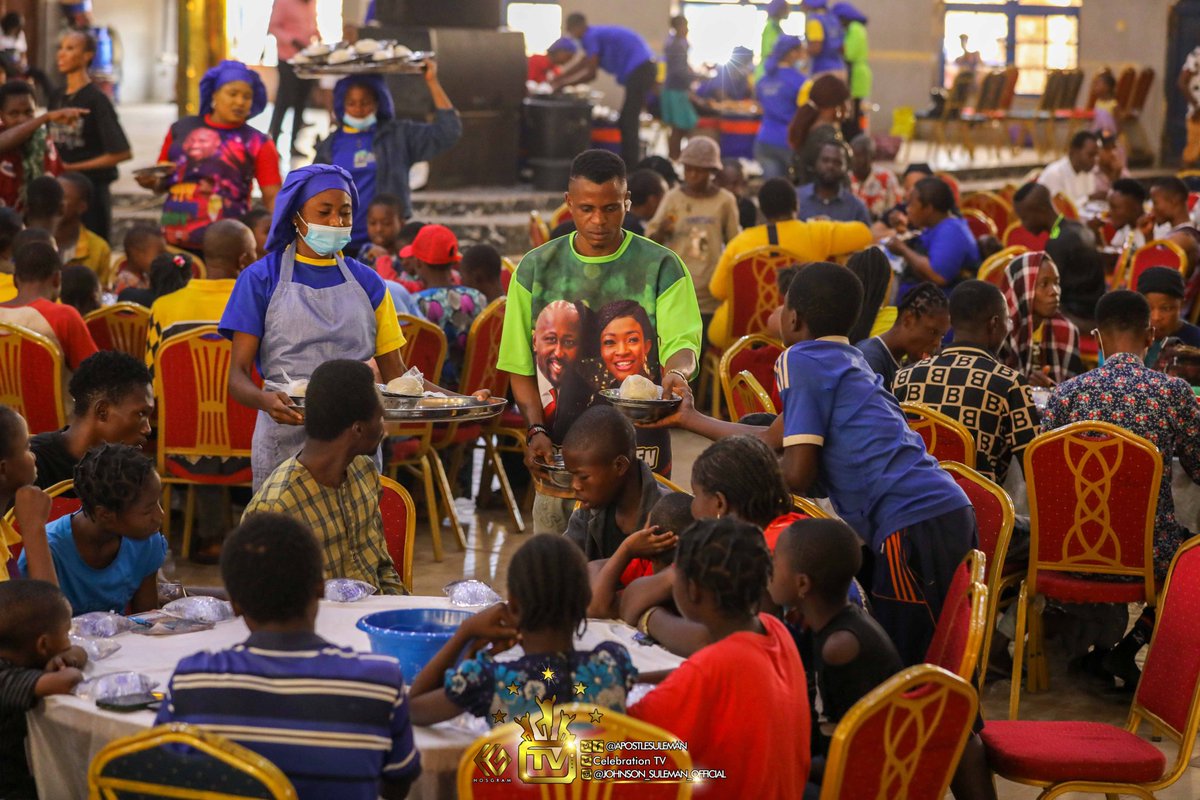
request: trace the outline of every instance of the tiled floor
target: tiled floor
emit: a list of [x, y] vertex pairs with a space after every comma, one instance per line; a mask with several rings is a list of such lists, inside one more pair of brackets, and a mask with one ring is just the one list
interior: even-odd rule
[[[497, 509], [476, 514], [472, 500], [459, 499], [458, 510], [466, 526], [467, 548], [461, 551], [447, 536], [444, 562], [434, 562], [427, 524], [423, 519], [418, 521], [414, 558], [414, 582], [417, 594], [439, 594], [446, 583], [466, 576], [483, 580], [504, 593], [507, 564], [513, 553], [530, 534], [515, 534], [505, 512]], [[1053, 642], [1050, 642], [1052, 670], [1050, 692], [1034, 695], [1023, 695], [1021, 705], [1021, 719], [1069, 719], [1102, 721], [1120, 725], [1124, 723], [1130, 703], [1130, 695], [1113, 693], [1076, 677], [1067, 676], [1061, 659], [1053, 659]], [[705, 445], [705, 440], [675, 431], [673, 441], [676, 472], [674, 479], [686, 488], [690, 483], [690, 465]], [[1004, 719], [1007, 713], [1009, 681], [999, 680], [986, 685], [983, 698], [985, 718]], [[1200, 771], [1190, 768], [1176, 785], [1158, 794], [1159, 800], [1192, 800], [1200, 796]], [[179, 572], [187, 583], [206, 585], [220, 583], [216, 567], [201, 567], [181, 562]], [[1025, 800], [1037, 797], [1038, 789], [1000, 781], [998, 787], [1000, 800]], [[1159, 745], [1171, 759], [1175, 751], [1168, 743]]]

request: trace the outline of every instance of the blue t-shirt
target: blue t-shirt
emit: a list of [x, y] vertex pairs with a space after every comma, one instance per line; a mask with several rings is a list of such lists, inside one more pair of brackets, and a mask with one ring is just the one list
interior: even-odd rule
[[[931, 268], [947, 282], [942, 289], [947, 292], [962, 279], [964, 272], [971, 273], [976, 272], [980, 261], [977, 243], [965, 221], [958, 217], [950, 216], [933, 227], [926, 230], [919, 235], [918, 241], [928, 256]], [[901, 295], [915, 283], [907, 281], [900, 289]]]
[[[72, 533], [72, 520], [75, 515], [67, 515], [52, 521], [46, 525], [46, 533], [60, 588], [72, 606], [73, 615], [99, 611], [123, 613], [144, 580], [158, 570], [164, 562], [167, 546], [165, 538], [158, 532], [142, 542], [122, 537], [117, 555], [111, 564], [101, 569], [95, 569], [84, 562], [78, 551]], [[23, 551], [19, 560], [19, 570], [28, 578], [26, 555]]]
[[758, 81], [755, 91], [762, 110], [762, 122], [755, 141], [778, 147], [790, 147], [787, 134], [788, 127], [797, 109], [797, 97], [807, 77], [792, 67], [781, 66], [772, 75], [765, 75]]
[[598, 57], [600, 68], [614, 76], [619, 84], [624, 85], [630, 74], [641, 65], [654, 60], [653, 52], [643, 38], [631, 29], [620, 26], [589, 26], [580, 39], [587, 57]]
[[797, 343], [782, 354], [776, 365], [776, 377], [783, 405], [784, 447], [809, 444], [820, 446], [820, 481], [840, 516], [877, 552], [885, 539], [904, 528], [971, 505], [966, 495], [927, 452], [921, 437], [910, 429], [894, 396], [883, 388], [881, 378], [873, 373], [861, 353], [842, 336]]
[[375, 154], [373, 148], [375, 127], [362, 132], [357, 132], [345, 128], [332, 136], [332, 163], [345, 169], [351, 174], [359, 195], [359, 202], [354, 208], [352, 232], [352, 239], [348, 251], [355, 252], [368, 242], [367, 227], [367, 211], [375, 193], [376, 173]]
[[815, 182], [800, 186], [796, 191], [798, 202], [798, 219], [805, 220], [822, 217], [837, 222], [851, 222], [858, 221], [870, 226], [872, 222], [870, 215], [864, 203], [847, 188], [843, 186], [838, 195], [831, 199], [817, 197]]

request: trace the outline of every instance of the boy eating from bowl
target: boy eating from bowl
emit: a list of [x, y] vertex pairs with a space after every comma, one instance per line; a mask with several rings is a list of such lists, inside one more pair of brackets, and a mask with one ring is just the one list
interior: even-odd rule
[[222, 652], [201, 652], [180, 661], [170, 682], [169, 697], [158, 713], [156, 724], [184, 721], [233, 740], [269, 759], [288, 776], [301, 798], [336, 797], [366, 800], [403, 798], [420, 772], [420, 757], [414, 742], [405, 683], [398, 664], [392, 657], [359, 653], [327, 642], [314, 632], [324, 578], [322, 550], [309, 527], [283, 514], [261, 513], [248, 516], [226, 541], [221, 558], [221, 574], [236, 612], [242, 615], [251, 634], [246, 641]]

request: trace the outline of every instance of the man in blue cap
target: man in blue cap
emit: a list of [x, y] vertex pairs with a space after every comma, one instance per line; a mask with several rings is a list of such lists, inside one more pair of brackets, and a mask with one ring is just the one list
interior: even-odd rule
[[613, 75], [626, 90], [618, 121], [621, 137], [621, 155], [627, 165], [632, 166], [639, 161], [639, 117], [657, 77], [653, 52], [641, 36], [629, 28], [609, 25], [590, 26], [582, 13], [574, 13], [567, 17], [565, 28], [570, 39], [562, 38], [551, 45], [548, 54], [560, 66], [570, 61], [578, 46], [573, 39], [582, 45], [585, 57], [574, 67], [552, 81], [551, 85], [556, 90], [569, 85], [591, 82], [600, 68]]
[[803, 0], [801, 7], [806, 16], [805, 34], [807, 41], [810, 58], [810, 72], [814, 76], [824, 72], [845, 73], [845, 63], [842, 52], [844, 31], [838, 17], [828, 10], [828, 0]]

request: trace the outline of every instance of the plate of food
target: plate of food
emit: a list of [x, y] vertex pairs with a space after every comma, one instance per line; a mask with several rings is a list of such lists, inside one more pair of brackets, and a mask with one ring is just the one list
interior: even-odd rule
[[492, 418], [502, 413], [508, 402], [503, 398], [493, 398], [486, 401], [481, 401], [471, 396], [444, 395], [439, 393], [427, 393], [420, 397], [394, 397], [384, 396], [384, 420], [404, 422], [474, 421]]
[[644, 376], [632, 375], [624, 380], [619, 389], [607, 389], [600, 392], [602, 397], [632, 421], [643, 423], [657, 422], [675, 412], [682, 402], [680, 397], [663, 398], [663, 389]]
[[564, 460], [561, 451], [556, 451], [550, 462], [537, 462], [544, 469], [545, 473], [531, 472], [538, 489], [541, 493], [554, 497], [565, 498], [574, 498], [573, 481], [571, 473], [566, 469]]
[[133, 171], [134, 178], [145, 177], [150, 177], [156, 179], [160, 179], [168, 177], [176, 172], [176, 166], [173, 164], [156, 164], [156, 165], [140, 168]]

